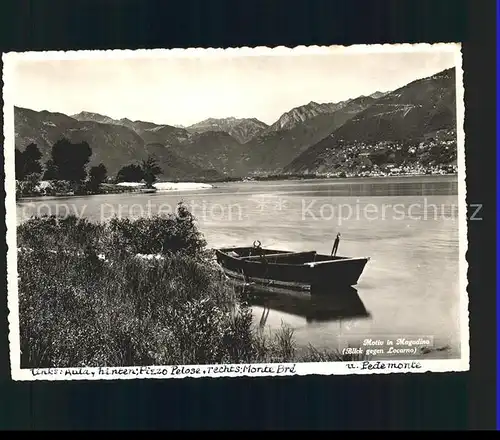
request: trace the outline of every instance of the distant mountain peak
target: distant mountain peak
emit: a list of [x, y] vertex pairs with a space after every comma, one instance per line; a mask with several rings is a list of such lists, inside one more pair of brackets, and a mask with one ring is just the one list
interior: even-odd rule
[[95, 117], [106, 118], [110, 118], [107, 116], [99, 113], [87, 111], [82, 111], [77, 114], [73, 115], [70, 116], [76, 119], [78, 117], [86, 117], [90, 118]]
[[94, 112], [87, 111], [83, 111], [79, 113], [71, 116], [72, 118], [82, 122], [85, 121], [90, 121], [99, 123], [112, 124], [116, 123], [116, 121], [110, 117], [109, 117], [105, 115]]
[[242, 144], [247, 142], [259, 134], [269, 126], [256, 118], [237, 118], [233, 116], [229, 117], [221, 118], [208, 118], [192, 125], [186, 128], [186, 129], [192, 133], [201, 133], [210, 131], [221, 132], [226, 132]]
[[452, 68], [445, 69], [441, 71], [436, 73], [429, 78], [431, 78], [435, 79], [440, 78], [447, 78], [451, 77], [455, 75], [455, 67], [450, 67]]
[[368, 96], [375, 99], [379, 99], [388, 94], [390, 92], [385, 92], [377, 91], [373, 93]]
[[266, 130], [268, 132], [279, 131], [291, 129], [298, 124], [302, 123], [306, 120], [311, 119], [321, 114], [327, 114], [335, 112], [341, 107], [342, 103], [326, 103], [320, 104], [312, 100], [307, 104], [295, 107], [281, 115], [279, 119]]

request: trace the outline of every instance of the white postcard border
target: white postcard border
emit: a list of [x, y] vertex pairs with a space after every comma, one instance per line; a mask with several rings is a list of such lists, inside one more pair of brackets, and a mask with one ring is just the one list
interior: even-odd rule
[[[416, 373], [468, 371], [470, 366], [468, 293], [467, 288], [468, 284], [467, 275], [468, 265], [466, 254], [468, 245], [467, 234], [467, 219], [464, 118], [465, 111], [461, 43], [394, 44], [335, 46], [299, 46], [292, 48], [282, 46], [272, 47], [161, 49], [22, 52], [3, 53], [4, 144], [5, 198], [6, 217], [8, 310], [10, 359], [12, 379], [17, 381], [50, 380], [105, 380], [154, 378], [165, 379], [169, 378], [236, 377], [249, 376], [253, 377], [280, 376]], [[346, 362], [324, 362], [277, 364], [239, 364], [223, 365], [83, 368], [20, 369], [20, 348], [17, 258], [15, 179], [14, 153], [15, 149], [14, 120], [14, 107], [10, 88], [15, 80], [13, 73], [14, 62], [22, 60], [47, 60], [131, 58], [142, 57], [180, 57], [235, 56], [326, 55], [338, 52], [347, 53], [368, 53], [409, 52], [412, 51], [447, 51], [455, 53], [457, 118], [457, 148], [459, 211], [459, 249], [460, 321], [460, 359], [429, 359]]]

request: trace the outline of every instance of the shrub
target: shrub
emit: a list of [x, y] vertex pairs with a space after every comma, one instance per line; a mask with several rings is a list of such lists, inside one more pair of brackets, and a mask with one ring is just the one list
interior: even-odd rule
[[96, 251], [101, 251], [102, 247], [100, 244], [105, 234], [105, 225], [91, 222], [85, 218], [79, 219], [73, 215], [65, 217], [46, 216], [33, 217], [24, 222], [17, 227], [17, 239], [19, 247], [38, 250], [53, 251], [58, 250], [72, 252], [77, 252], [85, 249], [92, 248]]
[[[206, 255], [205, 242], [197, 229], [191, 214], [181, 206], [177, 215], [131, 220], [115, 220], [108, 223], [96, 223], [71, 216], [65, 218], [47, 217], [34, 217], [18, 226], [18, 257], [21, 364], [22, 368], [51, 367], [109, 366], [270, 362], [288, 362], [297, 358], [292, 330], [284, 327], [276, 333], [267, 335], [253, 325], [252, 313], [241, 292], [229, 285], [219, 269]], [[163, 253], [163, 259], [138, 259], [137, 253]]]
[[26, 176], [24, 180], [16, 180], [16, 198], [23, 197], [37, 196], [41, 195], [41, 191], [39, 190], [38, 186], [40, 182], [40, 174], [33, 173]]
[[251, 313], [245, 306], [235, 307], [237, 301], [231, 288], [218, 277], [214, 267], [202, 263], [184, 255], [172, 255], [162, 260], [144, 261], [131, 256], [109, 263], [98, 259], [92, 260], [69, 254], [57, 254], [39, 250], [20, 252], [18, 257], [20, 282], [19, 288], [22, 367], [116, 366], [254, 362], [268, 360], [284, 361], [284, 357], [275, 341], [262, 341], [253, 329]]
[[43, 192], [43, 195], [53, 196], [63, 194], [71, 194], [75, 189], [75, 185], [68, 181], [62, 180], [50, 180], [49, 183], [42, 192]]
[[110, 232], [108, 236], [111, 241], [109, 247], [115, 249], [125, 249], [129, 252], [144, 254], [164, 254], [182, 252], [192, 256], [198, 255], [204, 249], [206, 242], [196, 226], [194, 216], [180, 203], [176, 214], [171, 214], [164, 216], [143, 217], [133, 220], [129, 218], [114, 218], [110, 220], [108, 227]]
[[[50, 216], [32, 218], [18, 226], [17, 232], [20, 249], [18, 253], [20, 324], [22, 363], [23, 367], [39, 367], [98, 366], [206, 363], [251, 361], [255, 353], [251, 314], [243, 305], [239, 308], [237, 294], [224, 280], [216, 266], [200, 258], [196, 252], [201, 252], [204, 242], [197, 230], [191, 214], [181, 208], [179, 215], [132, 221], [119, 220], [108, 224], [95, 223], [72, 216], [61, 218]], [[166, 258], [149, 260], [137, 259], [136, 252], [150, 253], [163, 250]], [[111, 244], [126, 244], [119, 254], [107, 253], [105, 261], [97, 255], [109, 251]]]
[[113, 218], [107, 223], [95, 223], [83, 218], [79, 218], [74, 215], [63, 217], [49, 216], [33, 217], [17, 227], [18, 246], [28, 248], [44, 248], [48, 250], [64, 247], [69, 251], [77, 252], [82, 250], [91, 248], [98, 254], [108, 255], [125, 253], [136, 254], [161, 254], [182, 253], [194, 257], [204, 255], [206, 242], [196, 226], [194, 216], [181, 204], [177, 214], [171, 214], [164, 216], [143, 217], [138, 219], [122, 218]]

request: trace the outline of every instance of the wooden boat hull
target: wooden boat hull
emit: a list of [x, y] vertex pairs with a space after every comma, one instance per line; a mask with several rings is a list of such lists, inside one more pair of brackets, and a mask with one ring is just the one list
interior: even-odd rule
[[361, 258], [335, 257], [318, 254], [314, 251], [306, 252], [289, 252], [281, 250], [265, 249], [256, 250], [252, 247], [244, 248], [225, 248], [216, 250], [216, 259], [228, 277], [234, 278], [246, 283], [257, 284], [274, 288], [279, 288], [314, 291], [319, 291], [356, 285], [369, 259], [368, 257]]

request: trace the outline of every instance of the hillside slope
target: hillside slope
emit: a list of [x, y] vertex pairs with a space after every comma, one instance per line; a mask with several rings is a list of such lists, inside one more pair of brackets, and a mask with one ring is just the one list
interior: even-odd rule
[[[246, 161], [247, 165], [252, 172], [278, 172], [292, 160], [308, 148], [320, 141], [356, 115], [374, 103], [376, 99], [369, 97], [361, 97], [335, 104], [322, 105], [318, 107], [314, 106], [300, 113], [292, 112], [297, 118], [293, 123], [282, 116], [279, 121], [263, 133], [248, 143], [248, 157]], [[275, 131], [270, 129], [281, 125], [288, 128]], [[308, 106], [298, 108], [304, 110]]]
[[208, 131], [206, 132], [193, 134], [189, 139], [182, 143], [172, 145], [171, 149], [181, 157], [188, 159], [197, 164], [206, 168], [213, 168], [226, 175], [231, 176], [245, 176], [248, 171], [245, 159], [248, 149], [245, 145], [239, 143], [237, 140], [227, 133], [222, 131]]
[[72, 116], [72, 118], [82, 122], [86, 121], [90, 121], [114, 125], [124, 126], [134, 131], [147, 142], [169, 144], [180, 142], [184, 141], [190, 137], [190, 133], [186, 129], [164, 124], [163, 125], [142, 121], [135, 121], [125, 118], [117, 120], [101, 114], [89, 112], [82, 112]]
[[23, 150], [29, 143], [36, 143], [42, 153], [42, 163], [50, 157], [51, 148], [54, 143], [63, 138], [75, 143], [84, 141], [88, 143], [93, 152], [90, 162], [90, 166], [104, 163], [110, 176], [116, 174], [120, 168], [127, 164], [147, 158], [149, 152], [154, 151], [163, 172], [162, 178], [183, 178], [198, 177], [206, 175], [213, 176], [215, 172], [208, 167], [198, 166], [188, 159], [179, 156], [174, 151], [164, 147], [163, 144], [149, 144], [137, 133], [124, 125], [118, 125], [85, 120], [81, 121], [60, 113], [53, 113], [46, 111], [39, 112], [23, 108], [15, 107], [15, 138], [16, 148]]
[[293, 160], [284, 168], [285, 172], [295, 173], [306, 172], [333, 172], [350, 158], [369, 151], [399, 145], [415, 145], [439, 133], [439, 138], [448, 140], [453, 139], [456, 122], [455, 69], [448, 69], [432, 76], [414, 81], [405, 86], [383, 96], [322, 140], [309, 148]]

